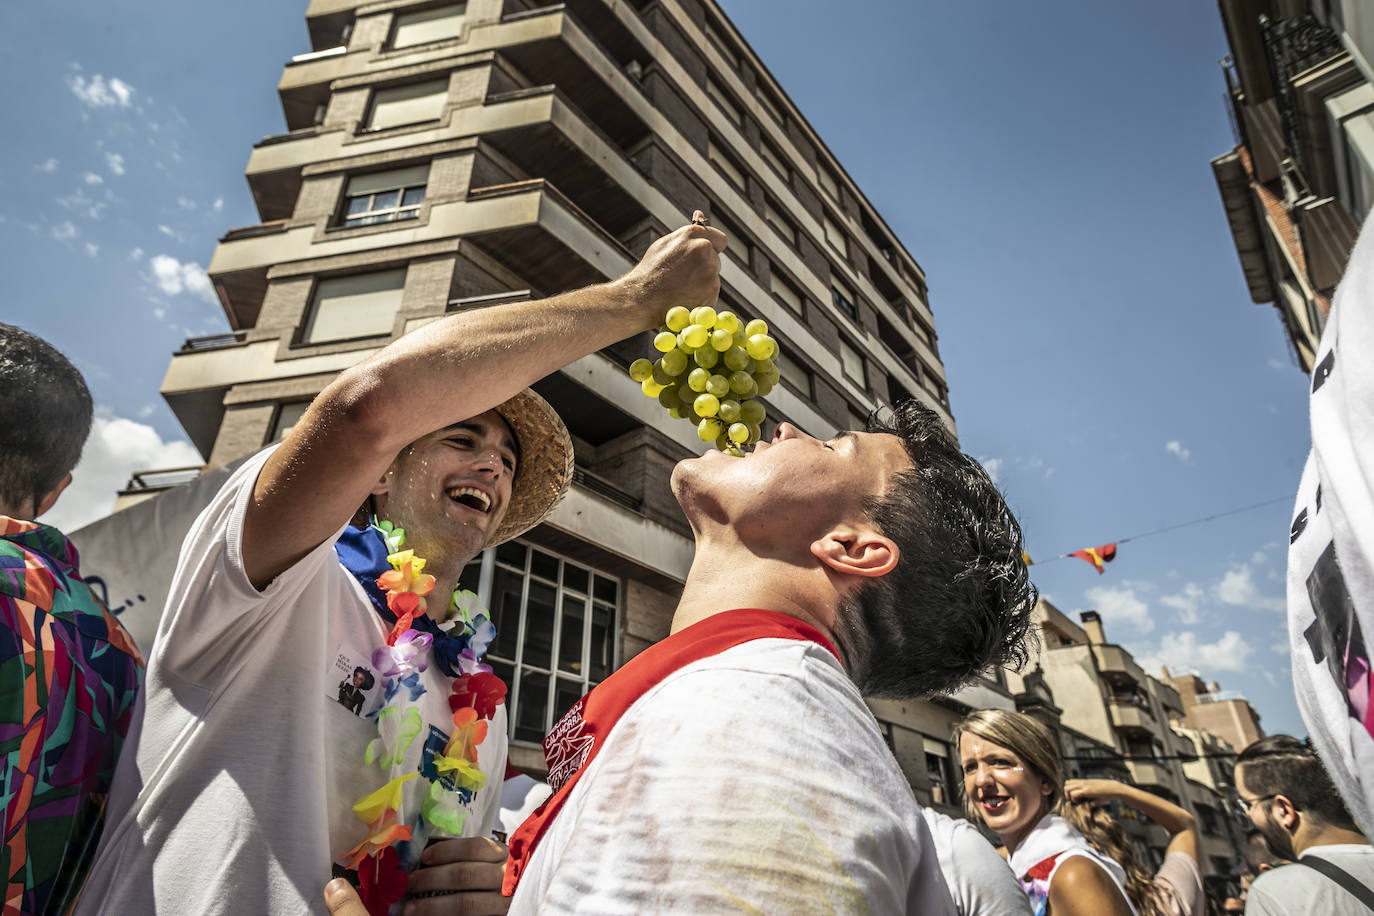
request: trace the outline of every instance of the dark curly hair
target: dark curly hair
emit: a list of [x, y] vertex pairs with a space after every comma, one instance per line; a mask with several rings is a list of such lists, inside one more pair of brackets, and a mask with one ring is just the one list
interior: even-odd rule
[[57, 350], [40, 338], [17, 327], [0, 323], [0, 444], [0, 500], [11, 506], [23, 505], [32, 500], [35, 508], [77, 464], [92, 422], [92, 400], [81, 373]]
[[901, 556], [894, 570], [856, 590], [840, 604], [835, 635], [851, 676], [865, 696], [907, 698], [951, 691], [992, 665], [1024, 665], [1028, 624], [1037, 595], [1022, 559], [1022, 530], [981, 464], [961, 451], [938, 414], [911, 399], [870, 417], [866, 432], [892, 434], [901, 438], [914, 467], [895, 476], [887, 491], [864, 507], [882, 532], [897, 544]]
[[1291, 736], [1279, 734], [1262, 738], [1248, 745], [1237, 757], [1236, 770], [1243, 770], [1247, 790], [1256, 797], [1283, 795], [1289, 799], [1294, 808], [1326, 824], [1351, 829], [1358, 828], [1334, 782], [1314, 749], [1307, 744]]

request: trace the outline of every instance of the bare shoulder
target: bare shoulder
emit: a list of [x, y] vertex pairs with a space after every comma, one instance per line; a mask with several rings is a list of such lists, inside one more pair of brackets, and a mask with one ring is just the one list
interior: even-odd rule
[[1130, 909], [1123, 894], [1104, 868], [1086, 856], [1075, 855], [1065, 861], [1055, 870], [1050, 889], [1049, 899], [1051, 912], [1058, 916], [1129, 916]]

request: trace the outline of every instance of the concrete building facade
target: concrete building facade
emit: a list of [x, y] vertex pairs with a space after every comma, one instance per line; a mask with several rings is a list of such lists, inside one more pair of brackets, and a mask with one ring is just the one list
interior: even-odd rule
[[1353, 0], [1220, 0], [1219, 7], [1231, 54], [1223, 60], [1226, 99], [1236, 147], [1211, 162], [1250, 295], [1254, 303], [1272, 303], [1278, 311], [1298, 366], [1309, 373], [1337, 281], [1343, 272], [1360, 225], [1374, 204], [1374, 75], [1369, 64], [1374, 47], [1374, 20], [1367, 3]]
[[1164, 670], [1165, 680], [1177, 690], [1183, 702], [1186, 723], [1191, 727], [1209, 732], [1226, 742], [1238, 752], [1265, 735], [1258, 713], [1243, 695], [1234, 691], [1223, 691], [1216, 682], [1205, 682], [1195, 673], [1171, 675], [1167, 668]]
[[[226, 334], [190, 340], [172, 358], [161, 391], [212, 471], [281, 439], [334, 375], [407, 332], [450, 313], [551, 294], [619, 276], [651, 242], [702, 208], [731, 239], [722, 266], [722, 307], [767, 320], [782, 347], [782, 382], [767, 396], [766, 436], [784, 418], [816, 434], [856, 426], [877, 405], [914, 396], [954, 426], [923, 271], [712, 0], [580, 0], [544, 5], [518, 0], [310, 0], [306, 15], [311, 48], [287, 63], [278, 87], [287, 129], [254, 145], [245, 171], [261, 222], [225, 233], [207, 271], [232, 329]], [[538, 741], [568, 706], [616, 667], [665, 634], [692, 556], [691, 532], [667, 485], [672, 464], [702, 450], [692, 427], [672, 419], [624, 373], [631, 359], [652, 352], [643, 336], [584, 358], [535, 386], [563, 416], [574, 439], [577, 472], [572, 492], [547, 523], [520, 540], [484, 553], [463, 578], [490, 607], [499, 635], [488, 657], [510, 687], [512, 762], [532, 773], [545, 767]], [[957, 769], [948, 743], [952, 724], [970, 707], [1013, 705], [1002, 682], [988, 678], [943, 701], [872, 704], [919, 799], [954, 812]], [[128, 492], [131, 503], [157, 489], [146, 485]]]
[[[1051, 725], [1050, 710], [1055, 710], [1066, 774], [1116, 779], [1134, 784], [1184, 807], [1197, 817], [1202, 835], [1204, 873], [1225, 873], [1239, 854], [1239, 837], [1228, 825], [1236, 808], [1230, 784], [1217, 778], [1199, 779], [1195, 763], [1200, 759], [1199, 739], [1178, 730], [1186, 715], [1183, 699], [1175, 688], [1145, 672], [1127, 649], [1107, 641], [1100, 614], [1085, 610], [1078, 624], [1049, 602], [1042, 599], [1034, 609], [1033, 624], [1040, 634], [1040, 647], [1027, 674], [1008, 676], [1017, 707]], [[1146, 862], [1161, 863], [1168, 840], [1165, 831], [1122, 808], [1121, 819]]]

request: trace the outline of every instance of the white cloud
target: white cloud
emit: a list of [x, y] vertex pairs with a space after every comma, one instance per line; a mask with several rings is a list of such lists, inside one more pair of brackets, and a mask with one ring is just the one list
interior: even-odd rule
[[142, 259], [144, 255], [144, 250], [140, 247], [136, 247], [129, 252], [129, 260], [138, 261]]
[[1290, 644], [1287, 638], [1275, 643], [1270, 646], [1270, 651], [1277, 655], [1288, 656], [1291, 650]]
[[1206, 593], [1202, 588], [1192, 582], [1188, 582], [1183, 587], [1181, 591], [1175, 594], [1161, 597], [1161, 603], [1178, 611], [1178, 619], [1181, 624], [1188, 626], [1198, 623], [1200, 619], [1200, 607]]
[[134, 88], [116, 77], [111, 77], [107, 82], [101, 74], [96, 74], [88, 80], [80, 73], [68, 75], [67, 84], [73, 93], [83, 104], [94, 108], [129, 107], [134, 93]]
[[159, 224], [157, 228], [159, 232], [179, 242], [184, 241], [182, 235], [170, 227], [164, 224]]
[[87, 184], [94, 185], [98, 185], [103, 184], [104, 180], [100, 175], [92, 172], [87, 172], [83, 174], [83, 178]]
[[997, 458], [980, 458], [978, 459], [994, 483], [1000, 483], [999, 477], [999, 473], [1003, 464], [1003, 459]]
[[147, 404], [138, 409], [138, 417], [141, 419], [145, 419], [151, 416], [156, 410], [155, 405], [151, 404]]
[[59, 164], [59, 160], [51, 157], [41, 163], [34, 165], [34, 170], [50, 174], [56, 172]]
[[216, 301], [212, 286], [204, 270], [199, 264], [192, 262], [183, 263], [171, 256], [163, 254], [151, 256], [149, 263], [155, 281], [162, 292], [168, 295], [177, 295], [186, 292], [212, 304]]
[[1165, 450], [1176, 456], [1182, 461], [1187, 461], [1190, 457], [1191, 453], [1189, 449], [1182, 447], [1181, 443], [1177, 440], [1170, 440], [1165, 445]]
[[1149, 633], [1153, 628], [1154, 622], [1150, 614], [1149, 607], [1137, 593], [1137, 589], [1144, 591], [1145, 587], [1138, 583], [1123, 582], [1121, 586], [1113, 587], [1100, 586], [1087, 589], [1084, 593], [1087, 602], [1100, 613], [1108, 624], [1118, 624], [1130, 626], [1140, 633]]
[[180, 195], [177, 199], [177, 203], [183, 210], [192, 211], [196, 209], [197, 205], [195, 201]]
[[222, 197], [220, 198], [216, 198], [212, 205], [211, 210], [217, 213], [223, 209], [224, 202]]
[[119, 154], [106, 152], [105, 158], [108, 169], [115, 175], [124, 175], [126, 170], [124, 157]]
[[1286, 608], [1285, 598], [1264, 596], [1253, 582], [1250, 564], [1241, 564], [1228, 571], [1216, 586], [1216, 597], [1225, 604], [1238, 607], [1256, 608], [1279, 612], [1283, 612]]
[[1267, 360], [1267, 366], [1272, 369], [1278, 370], [1282, 370], [1290, 368], [1289, 364], [1277, 358], [1271, 358]]
[[1156, 672], [1162, 666], [1168, 666], [1172, 672], [1188, 669], [1196, 670], [1209, 677], [1215, 672], [1240, 672], [1249, 670], [1248, 659], [1254, 648], [1236, 631], [1228, 631], [1215, 642], [1201, 644], [1195, 632], [1185, 631], [1180, 633], [1169, 633], [1163, 637], [1156, 652], [1140, 659], [1141, 666]]
[[88, 256], [93, 258], [97, 256], [99, 252], [99, 245], [94, 243], [87, 242], [84, 247]]
[[77, 228], [69, 221], [64, 221], [51, 229], [51, 235], [55, 240], [65, 242], [76, 238], [79, 234]]
[[103, 411], [97, 413], [80, 462], [73, 472], [73, 482], [61, 496], [53, 509], [41, 518], [44, 522], [70, 532], [107, 515], [113, 506], [117, 491], [123, 488], [133, 471], [202, 465], [203, 460], [195, 449], [185, 440], [164, 442], [153, 427]]

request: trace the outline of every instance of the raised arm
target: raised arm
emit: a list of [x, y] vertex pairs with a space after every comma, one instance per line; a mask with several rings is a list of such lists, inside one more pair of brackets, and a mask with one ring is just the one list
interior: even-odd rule
[[316, 399], [260, 472], [244, 523], [243, 565], [255, 587], [262, 588], [341, 527], [355, 512], [402, 448], [430, 432], [492, 409], [542, 377], [591, 352], [656, 325], [669, 306], [714, 304], [719, 290], [719, 254], [727, 242], [720, 230], [690, 224], [656, 241], [630, 272], [614, 281], [544, 299], [465, 312], [432, 323], [400, 339], [340, 375]]
[[1197, 862], [1199, 839], [1196, 819], [1185, 809], [1149, 792], [1115, 780], [1099, 779], [1070, 779], [1065, 782], [1065, 793], [1070, 801], [1075, 802], [1102, 799], [1115, 799], [1137, 810], [1165, 829], [1171, 836], [1166, 852], [1183, 851]]

